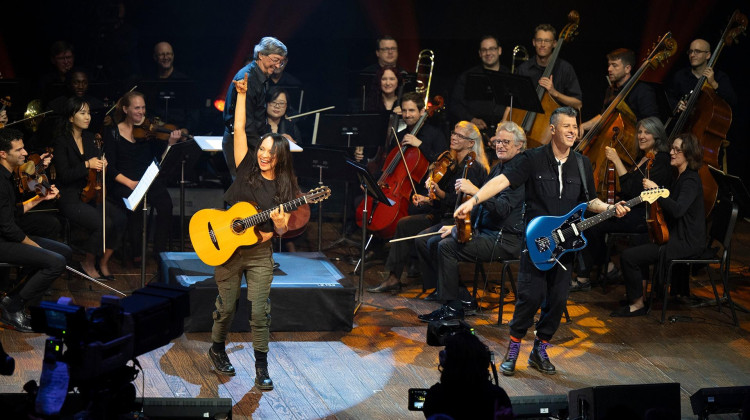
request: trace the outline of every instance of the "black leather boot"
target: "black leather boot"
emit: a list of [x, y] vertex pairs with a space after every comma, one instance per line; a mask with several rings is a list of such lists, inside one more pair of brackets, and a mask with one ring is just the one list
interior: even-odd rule
[[269, 375], [267, 367], [256, 367], [256, 374], [255, 383], [257, 387], [261, 390], [273, 390], [274, 386], [272, 381]]
[[500, 366], [502, 371], [503, 375], [508, 376], [514, 375], [515, 371], [515, 367], [521, 345], [521, 342], [516, 342], [512, 340], [509, 340], [509, 344], [503, 361]]
[[218, 373], [230, 376], [235, 376], [235, 370], [230, 361], [226, 352], [222, 350], [223, 351], [215, 351], [214, 348], [209, 348], [208, 355], [215, 369]]
[[555, 366], [550, 361], [546, 350], [551, 345], [548, 343], [544, 343], [539, 338], [535, 338], [534, 344], [528, 360], [528, 365], [531, 367], [536, 369], [545, 374], [549, 374], [551, 375], [556, 373]]

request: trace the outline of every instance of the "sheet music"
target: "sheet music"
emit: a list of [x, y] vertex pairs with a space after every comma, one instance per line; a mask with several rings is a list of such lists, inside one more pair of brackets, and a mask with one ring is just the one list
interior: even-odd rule
[[219, 136], [193, 136], [196, 142], [203, 151], [212, 152], [218, 151], [222, 151], [222, 143], [223, 137]]
[[145, 172], [135, 188], [129, 197], [123, 199], [127, 208], [132, 211], [138, 206], [153, 182], [159, 173], [159, 168], [156, 162], [152, 162]]

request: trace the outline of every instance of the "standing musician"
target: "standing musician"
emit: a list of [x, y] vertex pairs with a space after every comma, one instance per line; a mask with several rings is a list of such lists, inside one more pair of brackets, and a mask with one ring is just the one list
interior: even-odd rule
[[[593, 172], [589, 158], [570, 150], [578, 136], [577, 111], [569, 107], [561, 107], [554, 111], [550, 118], [552, 137], [550, 144], [527, 150], [515, 159], [521, 159], [513, 165], [513, 169], [490, 180], [474, 195], [473, 199], [462, 204], [455, 212], [455, 216], [464, 216], [470, 213], [474, 206], [494, 196], [508, 187], [516, 188], [525, 184], [526, 222], [538, 216], [552, 215], [557, 216], [564, 215], [571, 210], [581, 201], [588, 201], [588, 208], [598, 214], [612, 207], [598, 199], [594, 188]], [[516, 306], [510, 325], [510, 342], [501, 368], [504, 375], [513, 375], [522, 339], [533, 324], [536, 312], [541, 306], [541, 315], [536, 325], [536, 336], [529, 360], [530, 366], [546, 374], [555, 374], [555, 368], [546, 352], [550, 341], [559, 326], [561, 317], [566, 306], [573, 257], [569, 254], [563, 254], [557, 264], [548, 271], [542, 271], [535, 267], [526, 252], [522, 252], [521, 257]], [[629, 209], [621, 203], [615, 205], [618, 218], [624, 216]], [[585, 179], [580, 178], [585, 173]]]
[[[0, 262], [19, 265], [36, 271], [24, 283], [8, 293], [0, 302], [0, 321], [21, 332], [31, 332], [31, 320], [25, 311], [26, 306], [38, 304], [44, 293], [65, 269], [67, 262], [72, 259], [72, 250], [65, 244], [42, 237], [29, 236], [17, 225], [21, 215], [42, 202], [57, 198], [59, 192], [53, 184], [48, 194], [42, 198], [38, 195], [24, 202], [18, 202], [16, 194], [16, 186], [12, 178], [13, 171], [25, 162], [27, 153], [24, 147], [22, 132], [10, 128], [1, 128], [0, 133], [0, 174], [3, 178], [0, 182]], [[49, 157], [44, 163], [49, 165]]]
[[[81, 193], [84, 188], [103, 188], [101, 176], [96, 177], [96, 172], [101, 173], [107, 164], [93, 133], [87, 130], [91, 120], [89, 104], [84, 98], [72, 97], [65, 104], [63, 116], [65, 123], [55, 143], [55, 162], [57, 173], [57, 181], [61, 193], [58, 205], [63, 216], [84, 228], [89, 233], [84, 248], [86, 254], [85, 259], [81, 264], [83, 271], [91, 277], [114, 280], [108, 265], [115, 248], [121, 243], [123, 229], [120, 228], [126, 225], [127, 219], [121, 207], [110, 201], [98, 200], [96, 196], [88, 203], [82, 200]], [[101, 249], [105, 228], [106, 230], [106, 250]], [[106, 227], [103, 227], [102, 212], [106, 213]], [[97, 254], [101, 258], [96, 261]]]
[[[626, 168], [618, 154], [616, 148], [607, 146], [605, 154], [608, 161], [612, 162], [620, 182], [621, 191], [620, 198], [628, 200], [637, 196], [643, 191], [643, 179], [649, 179], [661, 187], [668, 184], [671, 178], [671, 172], [669, 164], [668, 139], [662, 122], [657, 117], [648, 117], [638, 122], [636, 126], [638, 145], [638, 153], [633, 160], [638, 163], [632, 168]], [[648, 233], [646, 206], [637, 206], [632, 211], [622, 218], [605, 220], [587, 230], [586, 235], [588, 246], [581, 251], [583, 264], [577, 269], [578, 277], [571, 282], [570, 292], [590, 290], [591, 286], [589, 279], [589, 275], [594, 265], [606, 263], [604, 259], [606, 255], [606, 245], [604, 239], [606, 233], [616, 232], [625, 233]], [[609, 279], [617, 276], [618, 271], [612, 262], [608, 262], [606, 274]], [[647, 170], [648, 164], [652, 158], [652, 163]]]
[[294, 121], [287, 118], [287, 112], [289, 104], [289, 97], [286, 91], [281, 87], [271, 87], [266, 96], [266, 120], [262, 131], [268, 133], [270, 132], [282, 134], [290, 141], [296, 143], [301, 140], [301, 133]]
[[[427, 189], [433, 191], [436, 199], [431, 199], [427, 196], [415, 193], [412, 197], [413, 206], [428, 208], [428, 212], [407, 216], [399, 220], [394, 235], [394, 239], [409, 237], [421, 232], [437, 231], [443, 225], [452, 223], [451, 213], [455, 207], [457, 195], [452, 186], [462, 177], [469, 153], [474, 152], [477, 161], [468, 169], [467, 178], [471, 182], [482, 183], [486, 177], [488, 165], [485, 157], [479, 132], [474, 124], [463, 121], [456, 125], [451, 135], [450, 152], [455, 152], [456, 169], [445, 176], [438, 182], [433, 182], [432, 178], [428, 177], [425, 184]], [[376, 287], [367, 290], [373, 293], [400, 291], [402, 285], [400, 279], [405, 266], [409, 259], [413, 245], [409, 240], [392, 243], [384, 268], [389, 272], [389, 278]], [[405, 103], [405, 116], [417, 114], [415, 100], [410, 97]], [[436, 277], [423, 275], [425, 282]]]
[[[273, 390], [273, 384], [268, 371], [267, 354], [269, 350], [270, 301], [269, 297], [273, 273], [273, 260], [270, 240], [274, 232], [280, 236], [287, 232], [290, 213], [286, 213], [281, 204], [295, 198], [299, 190], [293, 169], [289, 143], [285, 137], [276, 133], [270, 133], [263, 136], [256, 150], [249, 148], [245, 132], [237, 129], [234, 133], [234, 161], [238, 162], [236, 178], [224, 196], [225, 201], [231, 205], [241, 201], [257, 203], [259, 209], [270, 209], [276, 207], [270, 214], [270, 220], [258, 228], [263, 241], [257, 244], [238, 248], [229, 260], [215, 268], [215, 278], [219, 292], [216, 301], [216, 310], [213, 314], [212, 346], [207, 353], [217, 372], [226, 375], [234, 375], [235, 371], [225, 351], [225, 342], [229, 328], [233, 319], [240, 294], [243, 273], [247, 282], [247, 296], [251, 310], [250, 323], [252, 330], [256, 372], [255, 384], [262, 390]], [[242, 80], [234, 81], [237, 92], [237, 106], [235, 112], [235, 120], [240, 126], [244, 124], [246, 96], [248, 89], [248, 74]]]
[[[146, 106], [143, 93], [132, 91], [124, 95], [118, 102], [115, 111], [115, 124], [104, 131], [104, 151], [107, 158], [106, 185], [108, 194], [121, 208], [123, 212], [127, 211], [121, 198], [127, 198], [136, 187], [145, 172], [155, 158], [160, 156], [165, 146], [158, 141], [137, 138], [134, 134], [135, 128], [146, 122]], [[146, 195], [147, 203], [154, 207], [157, 213], [153, 250], [154, 259], [159, 262], [159, 252], [166, 251], [172, 212], [172, 202], [164, 181], [161, 177], [157, 177], [151, 185]], [[141, 206], [129, 213], [129, 239], [133, 251], [132, 255], [139, 255], [143, 223]], [[182, 133], [179, 129], [171, 132], [167, 144], [172, 145], [181, 139]], [[138, 262], [140, 257], [136, 257], [134, 261]]]
[[[417, 239], [417, 246], [424, 278], [437, 278], [437, 300], [445, 302], [443, 306], [430, 314], [420, 315], [419, 319], [425, 321], [447, 320], [463, 318], [466, 310], [473, 310], [476, 306], [467, 289], [460, 284], [458, 262], [463, 261], [473, 261], [492, 262], [496, 257], [509, 258], [518, 258], [522, 244], [523, 222], [522, 218], [525, 187], [521, 184], [518, 188], [505, 190], [484, 202], [474, 214], [475, 231], [471, 240], [463, 245], [455, 238], [456, 230], [444, 225], [440, 230], [441, 236]], [[497, 129], [496, 135], [491, 139], [495, 145], [498, 161], [492, 169], [487, 179], [489, 180], [512, 169], [517, 155], [525, 150], [526, 138], [523, 128], [512, 122], [503, 122]], [[474, 195], [480, 189], [468, 179], [456, 179], [455, 189], [469, 195]]]
[[[627, 249], [622, 253], [621, 263], [626, 285], [628, 304], [610, 314], [616, 317], [631, 317], [645, 315], [647, 311], [644, 301], [644, 291], [649, 265], [659, 263], [658, 269], [662, 279], [666, 273], [666, 263], [672, 259], [689, 258], [699, 255], [705, 247], [706, 236], [702, 181], [697, 171], [702, 164], [702, 149], [698, 140], [692, 133], [682, 133], [673, 141], [670, 151], [670, 164], [677, 172], [670, 188], [670, 197], [657, 199], [663, 210], [670, 234], [668, 243], [661, 245], [651, 243]], [[676, 276], [678, 280], [672, 284], [672, 294], [686, 297], [690, 295], [686, 276]], [[643, 179], [643, 188], [654, 188], [658, 185], [651, 180]]]
[[497, 104], [490, 100], [466, 100], [466, 83], [470, 75], [482, 74], [488, 71], [501, 72], [508, 72], [508, 69], [500, 64], [500, 56], [503, 50], [499, 45], [497, 38], [491, 35], [486, 35], [480, 39], [478, 54], [483, 64], [471, 68], [460, 75], [457, 80], [452, 92], [449, 110], [452, 118], [456, 121], [465, 120], [474, 123], [482, 133], [489, 131], [488, 138], [494, 133], [494, 127], [502, 118], [505, 112], [505, 106]]
[[[609, 84], [605, 96], [604, 104], [602, 110], [606, 109], [631, 77], [631, 71], [635, 68], [636, 62], [635, 53], [631, 50], [621, 48], [613, 51], [607, 54], [608, 66], [608, 72], [607, 76]], [[639, 82], [633, 88], [625, 99], [625, 102], [633, 112], [637, 121], [652, 116], [659, 117], [659, 110], [655, 94], [653, 90], [649, 85]], [[584, 132], [594, 127], [601, 120], [601, 114], [599, 114], [582, 124], [582, 129]]]
[[560, 58], [556, 59], [552, 74], [548, 77], [542, 77], [557, 43], [555, 27], [548, 24], [540, 24], [535, 29], [532, 43], [535, 49], [535, 56], [519, 65], [516, 72], [520, 75], [527, 76], [544, 88], [555, 101], [561, 105], [581, 109], [582, 105], [582, 92], [575, 71], [570, 63]]
[[[244, 128], [249, 147], [255, 150], [260, 140], [260, 131], [266, 119], [265, 98], [269, 78], [275, 70], [281, 66], [287, 54], [287, 48], [281, 41], [272, 37], [265, 37], [254, 47], [253, 60], [239, 71], [234, 77], [235, 81], [242, 80], [246, 74], [250, 76], [248, 80], [248, 91], [245, 107], [246, 112]], [[234, 85], [230, 85], [227, 94], [223, 114], [225, 129], [222, 146], [229, 173], [234, 177], [237, 165], [234, 161], [233, 137], [236, 102], [236, 95]]]
[[706, 41], [702, 39], [697, 39], [692, 41], [687, 51], [690, 66], [682, 68], [675, 73], [667, 88], [667, 92], [671, 107], [681, 113], [685, 108], [686, 104], [682, 98], [694, 89], [699, 78], [706, 75], [708, 84], [715, 90], [718, 95], [728, 103], [731, 107], [735, 107], [737, 103], [737, 97], [729, 78], [723, 71], [714, 69], [708, 66], [708, 61], [711, 57], [712, 53], [710, 44]]

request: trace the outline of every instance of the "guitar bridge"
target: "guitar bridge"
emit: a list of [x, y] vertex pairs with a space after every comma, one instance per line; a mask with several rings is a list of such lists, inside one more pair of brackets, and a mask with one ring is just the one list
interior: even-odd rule
[[535, 239], [535, 241], [537, 248], [539, 252], [546, 252], [550, 247], [550, 243], [549, 238], [545, 237], [542, 237]]

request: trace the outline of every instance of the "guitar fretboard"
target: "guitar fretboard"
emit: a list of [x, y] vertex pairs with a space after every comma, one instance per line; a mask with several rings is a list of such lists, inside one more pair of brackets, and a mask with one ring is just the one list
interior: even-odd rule
[[[242, 219], [241, 222], [245, 228], [247, 228], [266, 222], [270, 217], [270, 213], [277, 208], [276, 207], [263, 211], [255, 214], [255, 215]], [[293, 211], [303, 204], [307, 203], [308, 195], [300, 197], [285, 203], [282, 206], [285, 212]]]

